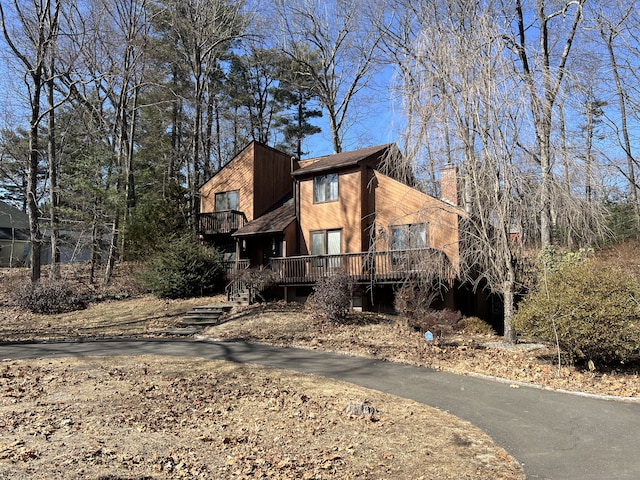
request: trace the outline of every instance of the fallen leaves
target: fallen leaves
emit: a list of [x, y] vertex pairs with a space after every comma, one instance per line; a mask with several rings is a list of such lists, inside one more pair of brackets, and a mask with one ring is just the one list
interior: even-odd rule
[[[124, 357], [15, 361], [0, 364], [0, 391], [24, 387], [18, 404], [4, 394], [0, 395], [0, 477], [17, 480], [59, 478], [71, 479], [111, 477], [171, 478], [294, 479], [362, 479], [379, 478], [412, 479], [421, 477], [447, 479], [494, 478], [496, 470], [511, 480], [523, 478], [521, 468], [505, 453], [504, 459], [488, 462], [482, 459], [499, 449], [484, 433], [446, 413], [374, 391], [296, 373], [199, 360]], [[473, 439], [472, 445], [459, 452], [451, 451], [451, 429]], [[355, 410], [346, 413], [349, 404]], [[45, 384], [44, 394], [38, 387]]]

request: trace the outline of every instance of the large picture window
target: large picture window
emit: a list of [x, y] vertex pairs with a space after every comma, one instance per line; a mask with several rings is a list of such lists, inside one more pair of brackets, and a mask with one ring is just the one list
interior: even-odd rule
[[231, 191], [227, 192], [217, 193], [215, 195], [215, 211], [238, 210], [238, 191]]
[[331, 174], [323, 175], [314, 177], [313, 183], [314, 197], [314, 203], [318, 203], [329, 202], [338, 200], [338, 173], [333, 173]]

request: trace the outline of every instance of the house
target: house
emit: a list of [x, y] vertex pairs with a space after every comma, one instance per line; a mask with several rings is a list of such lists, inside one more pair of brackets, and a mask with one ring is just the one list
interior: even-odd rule
[[24, 265], [27, 260], [29, 249], [29, 220], [27, 214], [16, 208], [4, 202], [0, 202], [0, 266], [11, 267]]
[[[254, 141], [201, 187], [200, 235], [204, 241], [216, 245], [224, 251], [229, 270], [261, 266], [276, 271], [278, 284], [285, 299], [304, 298], [318, 279], [338, 270], [345, 272], [362, 285], [389, 286], [433, 273], [437, 264], [439, 274], [452, 280], [459, 267], [458, 220], [464, 213], [457, 205], [457, 175], [455, 167], [449, 166], [441, 171], [442, 200], [432, 197], [381, 171], [383, 161], [391, 155], [401, 155], [394, 143], [298, 161]], [[355, 302], [367, 303], [364, 295]]]
[[[274, 251], [272, 243], [272, 236], [256, 232], [248, 235], [240, 241], [232, 235], [247, 225], [268, 213], [272, 218], [274, 208], [281, 206], [292, 197], [292, 182], [291, 173], [297, 166], [297, 162], [287, 155], [257, 142], [252, 142], [209, 180], [200, 187], [199, 234], [205, 242], [215, 244], [224, 254], [224, 260], [228, 270], [254, 265], [264, 265], [270, 256], [282, 256], [282, 239], [278, 234], [278, 249]], [[284, 254], [292, 254], [293, 250], [286, 248]]]

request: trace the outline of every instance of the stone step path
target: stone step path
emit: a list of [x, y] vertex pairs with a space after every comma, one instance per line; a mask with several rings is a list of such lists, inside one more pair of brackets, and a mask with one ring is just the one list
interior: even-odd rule
[[177, 323], [178, 328], [166, 329], [162, 333], [174, 335], [189, 336], [195, 335], [203, 330], [207, 327], [219, 324], [222, 317], [232, 309], [234, 305], [228, 304], [221, 305], [209, 305], [197, 306], [185, 314], [182, 320]]

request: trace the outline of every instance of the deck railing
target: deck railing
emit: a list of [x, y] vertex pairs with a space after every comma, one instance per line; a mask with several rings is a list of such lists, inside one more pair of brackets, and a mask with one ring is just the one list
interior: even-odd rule
[[313, 256], [301, 256], [278, 258], [271, 258], [271, 267], [279, 276], [281, 284], [297, 284], [312, 283], [326, 276], [342, 271], [357, 281], [395, 281], [407, 278], [433, 274], [441, 270], [445, 275], [450, 276], [451, 272], [441, 252], [433, 249], [424, 248], [420, 249], [399, 250], [376, 252], [366, 252]]
[[221, 262], [227, 276], [233, 273], [238, 270], [248, 269], [250, 265], [249, 266], [250, 261], [247, 259], [240, 259], [238, 260], [226, 260]]
[[236, 210], [228, 210], [226, 211], [203, 213], [199, 214], [199, 232], [205, 235], [226, 234], [231, 233], [243, 227], [247, 221], [244, 213]]

